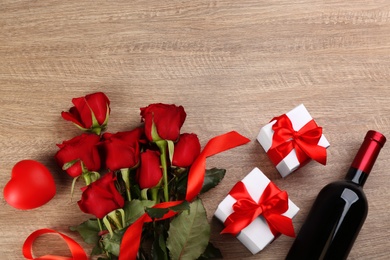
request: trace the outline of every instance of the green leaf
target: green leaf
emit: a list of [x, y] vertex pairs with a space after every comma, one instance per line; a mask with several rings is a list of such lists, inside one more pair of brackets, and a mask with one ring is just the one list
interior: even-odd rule
[[183, 201], [183, 202], [175, 206], [168, 208], [176, 212], [179, 212], [183, 211], [190, 210], [190, 203], [186, 201]]
[[212, 168], [207, 170], [206, 169], [204, 181], [202, 188], [201, 193], [204, 193], [218, 185], [223, 178], [224, 178], [226, 171], [225, 169]]
[[168, 260], [167, 255], [168, 257], [167, 252], [166, 245], [164, 237], [161, 233], [158, 237], [158, 239], [156, 239], [153, 241], [152, 250], [152, 255], [154, 260], [160, 260], [165, 259], [163, 260]]
[[188, 171], [186, 171], [182, 173], [178, 178], [177, 184], [177, 188], [176, 189], [179, 194], [186, 194], [188, 178]]
[[210, 235], [210, 228], [204, 207], [200, 199], [195, 199], [190, 205], [190, 209], [189, 214], [183, 213], [174, 218], [170, 223], [170, 227], [168, 232], [167, 247], [170, 252], [171, 260], [184, 259], [197, 259], [205, 250], [208, 244]]
[[95, 255], [100, 255], [104, 253], [103, 249], [99, 246], [101, 245], [96, 245], [92, 250], [91, 254], [92, 256]]
[[114, 231], [112, 236], [109, 234], [104, 235], [102, 241], [103, 247], [105, 251], [110, 253], [114, 255], [115, 256], [119, 256], [121, 240], [124, 234], [125, 230], [126, 229], [121, 229], [123, 230], [116, 230]]
[[169, 209], [167, 208], [146, 208], [145, 210], [149, 216], [153, 219], [157, 219], [162, 218], [167, 212], [168, 214]]
[[186, 201], [184, 201], [178, 205], [172, 207], [166, 208], [149, 208], [145, 209], [145, 210], [152, 219], [158, 218], [162, 218], [169, 210], [172, 210], [176, 212], [182, 212], [180, 211], [190, 210], [190, 204]]
[[99, 235], [100, 230], [98, 222], [96, 219], [91, 219], [86, 221], [79, 225], [70, 227], [70, 230], [75, 231], [77, 231], [82, 237], [85, 242], [89, 244], [96, 244], [98, 243], [100, 238]]
[[[200, 193], [204, 193], [208, 191], [218, 185], [223, 178], [224, 178], [226, 171], [225, 169], [211, 168], [213, 169], [207, 169], [205, 172], [205, 176], [203, 185]], [[183, 172], [179, 177], [177, 183], [177, 192], [181, 194], [185, 194], [186, 193], [188, 178], [188, 172]]]
[[209, 243], [206, 249], [203, 253], [198, 259], [198, 260], [215, 259], [222, 259], [223, 257], [220, 250], [217, 248], [211, 243]]
[[140, 217], [145, 213], [145, 208], [154, 206], [156, 204], [152, 201], [146, 200], [138, 200], [134, 199], [134, 200], [125, 203], [124, 208], [123, 207], [125, 214], [125, 221], [127, 226], [133, 223]]

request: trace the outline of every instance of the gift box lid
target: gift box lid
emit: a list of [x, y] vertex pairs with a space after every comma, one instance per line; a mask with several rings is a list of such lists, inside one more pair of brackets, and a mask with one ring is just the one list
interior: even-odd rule
[[[258, 253], [260, 251], [275, 239], [275, 237], [269, 228], [268, 224], [262, 216], [259, 216], [250, 224], [246, 227], [237, 235], [237, 239], [241, 242], [254, 254]], [[253, 200], [258, 201], [266, 188], [270, 182], [270, 181], [262, 172], [259, 168], [255, 168], [242, 180]], [[219, 205], [214, 215], [221, 221], [225, 222], [229, 215], [233, 213], [233, 204], [237, 201], [229, 193]], [[288, 202], [289, 208], [283, 215], [292, 219], [300, 209], [289, 199]]]
[[[286, 113], [287, 116], [290, 120], [295, 131], [299, 130], [310, 121], [313, 119], [309, 112], [303, 104], [298, 105], [298, 106]], [[276, 167], [282, 176], [282, 178], [286, 176], [297, 169], [301, 164], [298, 160], [296, 154], [295, 149], [293, 149]], [[272, 130], [272, 126], [277, 122], [274, 120], [262, 127], [257, 137], [258, 141], [266, 152], [271, 148], [273, 140], [274, 131]], [[320, 139], [318, 145], [323, 147], [328, 148], [330, 145], [326, 137], [322, 134]]]

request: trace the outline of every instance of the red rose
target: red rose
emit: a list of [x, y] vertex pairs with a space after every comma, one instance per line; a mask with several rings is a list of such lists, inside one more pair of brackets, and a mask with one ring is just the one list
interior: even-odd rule
[[100, 139], [99, 135], [91, 134], [83, 134], [73, 138], [62, 143], [57, 145], [61, 149], [55, 154], [55, 158], [58, 164], [61, 168], [67, 163], [77, 160], [79, 160], [66, 170], [69, 175], [73, 177], [76, 177], [82, 174], [81, 160], [85, 167], [90, 171], [98, 171], [100, 168], [100, 158], [98, 150], [97, 145]]
[[131, 131], [121, 132], [115, 133], [117, 134], [105, 133], [103, 136], [103, 140], [101, 144], [104, 149], [105, 153], [106, 161], [106, 167], [112, 171], [115, 171], [124, 168], [131, 168], [135, 166], [139, 163], [140, 151], [139, 144], [141, 137], [143, 133], [143, 128], [137, 128]]
[[141, 189], [152, 188], [158, 185], [163, 175], [160, 164], [160, 153], [156, 151], [151, 150], [147, 150], [141, 154], [141, 159], [140, 166], [137, 170], [137, 181]]
[[[175, 141], [179, 138], [180, 130], [185, 120], [186, 114], [183, 107], [181, 106], [163, 104], [159, 103], [160, 104], [152, 104], [147, 107], [141, 108], [141, 115], [142, 119], [145, 123], [145, 133], [147, 137], [150, 141], [156, 141], [162, 139]], [[156, 132], [154, 130], [155, 128]]]
[[96, 181], [87, 186], [81, 189], [83, 190], [81, 200], [77, 202], [79, 206], [82, 211], [88, 214], [92, 214], [101, 219], [102, 218], [112, 211], [124, 206], [124, 199], [121, 195], [116, 188], [115, 183], [116, 177], [114, 173], [110, 172], [105, 175]]
[[73, 98], [71, 102], [75, 105], [70, 108], [69, 112], [62, 112], [61, 114], [64, 119], [72, 122], [80, 128], [84, 130], [96, 130], [96, 133], [99, 134], [101, 129], [106, 127], [110, 110], [109, 106], [110, 102], [108, 98], [105, 94], [101, 92], [90, 94], [83, 97]]
[[180, 135], [179, 140], [175, 145], [174, 149], [174, 153], [172, 163], [174, 166], [183, 167], [187, 167], [191, 165], [200, 153], [201, 148], [199, 140], [196, 134], [189, 134], [185, 133]]

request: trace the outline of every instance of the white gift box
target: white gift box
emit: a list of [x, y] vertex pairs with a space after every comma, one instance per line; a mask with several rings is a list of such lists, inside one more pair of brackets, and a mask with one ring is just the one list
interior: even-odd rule
[[[303, 104], [302, 104], [289, 111], [286, 115], [290, 120], [295, 131], [298, 131], [306, 124], [313, 119]], [[282, 177], [285, 177], [299, 168], [300, 164], [296, 155], [295, 149], [293, 149], [284, 159], [280, 161], [276, 167]], [[272, 145], [274, 132], [271, 127], [277, 122], [274, 120], [263, 127], [262, 127], [257, 137], [258, 141], [267, 153]], [[330, 144], [323, 134], [318, 143], [318, 145], [323, 147], [328, 148]]]
[[[271, 231], [265, 219], [261, 215], [246, 227], [237, 235], [237, 239], [247, 247], [252, 254], [256, 254], [273, 241], [275, 237]], [[262, 194], [270, 182], [270, 181], [258, 168], [254, 168], [242, 181], [254, 201], [259, 201]], [[224, 222], [233, 212], [233, 204], [237, 201], [231, 195], [227, 195], [223, 201], [219, 205], [214, 215], [221, 221]], [[300, 209], [289, 199], [288, 202], [288, 209], [283, 215], [292, 219]]]

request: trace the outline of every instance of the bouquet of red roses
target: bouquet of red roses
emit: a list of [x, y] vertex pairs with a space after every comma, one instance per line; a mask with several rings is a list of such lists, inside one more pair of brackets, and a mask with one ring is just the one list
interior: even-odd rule
[[[225, 170], [215, 168], [204, 171], [204, 162], [206, 157], [240, 144], [229, 144], [216, 150], [210, 146], [209, 152], [201, 151], [201, 146], [197, 135], [192, 133], [179, 133], [186, 118], [186, 112], [182, 106], [162, 104], [153, 104], [140, 109], [141, 122], [139, 126], [129, 131], [114, 133], [105, 132], [110, 114], [110, 101], [104, 93], [100, 92], [72, 99], [74, 106], [67, 112], [62, 112], [63, 118], [74, 123], [84, 133], [58, 145], [59, 149], [55, 156], [58, 165], [73, 178], [72, 195], [77, 180], [83, 180], [86, 186], [82, 188], [81, 199], [77, 202], [82, 212], [96, 216], [79, 225], [70, 228], [74, 231], [78, 231], [87, 244], [94, 244], [93, 255], [101, 255], [100, 259], [127, 259], [131, 258], [144, 259], [207, 259], [221, 257], [220, 251], [209, 242], [210, 228], [202, 201], [196, 196], [216, 186], [225, 175]], [[248, 141], [242, 135], [241, 144]], [[217, 146], [221, 146], [221, 141], [216, 140]]]

